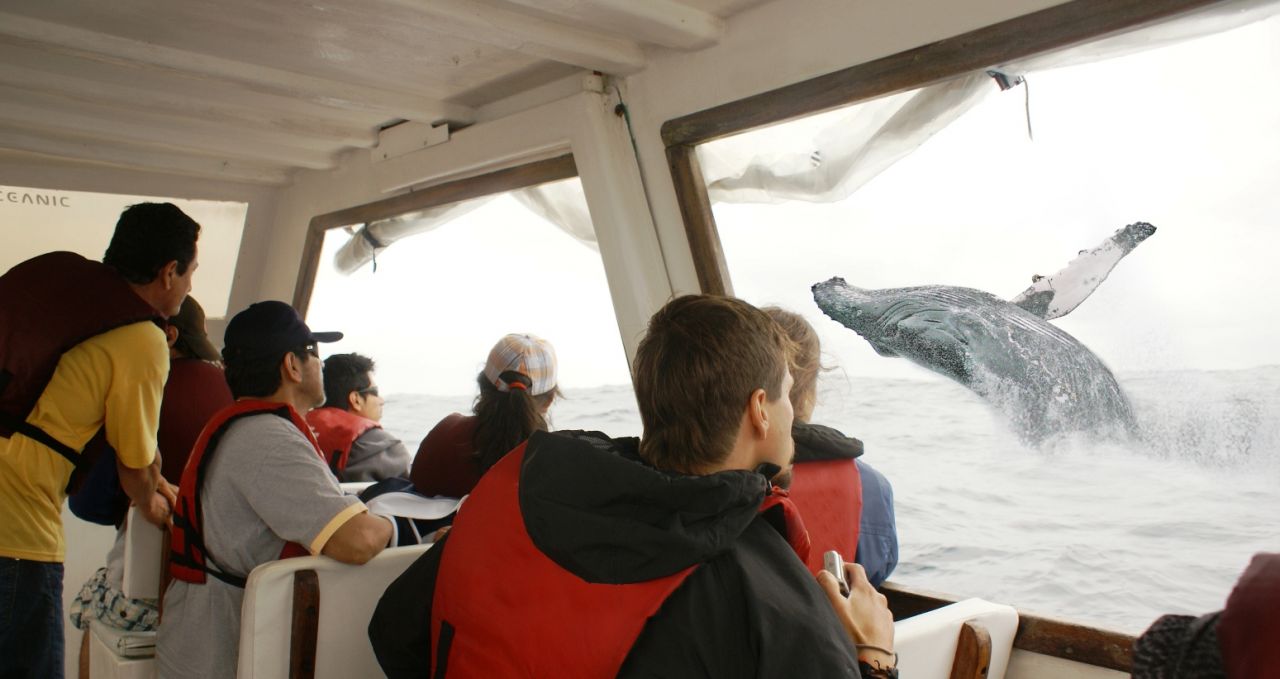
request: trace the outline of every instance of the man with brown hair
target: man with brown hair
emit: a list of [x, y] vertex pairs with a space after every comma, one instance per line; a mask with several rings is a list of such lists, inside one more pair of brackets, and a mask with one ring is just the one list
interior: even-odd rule
[[883, 598], [871, 588], [859, 566], [846, 564], [852, 593], [842, 597], [834, 577], [823, 572], [816, 583], [800, 557], [808, 538], [784, 494], [771, 490], [770, 479], [791, 463], [788, 340], [766, 314], [737, 299], [691, 295], [674, 300], [653, 316], [634, 362], [634, 382], [644, 427], [643, 439], [614, 439], [588, 432], [536, 433], [496, 464], [476, 486], [447, 536], [388, 588], [369, 627], [377, 658], [390, 679], [457, 672], [456, 676], [707, 677], [776, 676], [858, 677], [861, 662], [875, 676], [891, 676], [893, 626]]

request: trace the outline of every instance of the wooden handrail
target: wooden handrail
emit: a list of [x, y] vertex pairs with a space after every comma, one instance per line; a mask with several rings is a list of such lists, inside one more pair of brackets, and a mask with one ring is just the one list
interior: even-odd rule
[[290, 642], [290, 656], [289, 675], [290, 679], [315, 679], [320, 597], [320, 590], [316, 570], [300, 570], [294, 574], [293, 603]]
[[949, 679], [987, 679], [992, 653], [992, 643], [990, 634], [983, 624], [975, 620], [965, 622], [961, 627], [951, 673]]
[[[1125, 633], [1019, 611], [1019, 621], [1013, 644], [1013, 648], [1129, 673], [1132, 667], [1132, 650], [1135, 637]], [[959, 598], [949, 595], [887, 582], [880, 587], [896, 619], [902, 619], [958, 602]]]

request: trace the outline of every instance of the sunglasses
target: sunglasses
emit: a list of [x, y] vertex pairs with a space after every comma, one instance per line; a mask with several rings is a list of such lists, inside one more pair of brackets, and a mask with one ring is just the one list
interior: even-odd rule
[[364, 389], [356, 390], [356, 393], [361, 395], [368, 396], [373, 396], [377, 397], [380, 396], [378, 386], [371, 386]]
[[319, 358], [320, 354], [317, 344], [313, 343], [302, 347], [302, 351], [314, 357]]

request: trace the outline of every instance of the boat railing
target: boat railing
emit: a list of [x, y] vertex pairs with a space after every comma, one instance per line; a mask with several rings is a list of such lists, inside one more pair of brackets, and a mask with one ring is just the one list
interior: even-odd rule
[[[1126, 675], [1131, 671], [1134, 636], [1126, 633], [1019, 611], [1016, 632], [1013, 638], [1014, 664], [1043, 661], [1024, 657], [1030, 655], [1052, 658], [1114, 671]], [[936, 592], [886, 582], [881, 586], [896, 620], [903, 620], [956, 603], [957, 598]]]

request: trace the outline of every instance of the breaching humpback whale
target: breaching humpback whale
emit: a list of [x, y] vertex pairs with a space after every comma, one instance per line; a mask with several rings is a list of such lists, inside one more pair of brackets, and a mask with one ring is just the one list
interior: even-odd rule
[[1082, 432], [1109, 435], [1136, 431], [1130, 404], [1107, 366], [1077, 339], [1046, 321], [1066, 314], [1087, 297], [1125, 255], [1155, 231], [1155, 227], [1141, 222], [1124, 227], [1097, 248], [1083, 252], [1064, 269], [1050, 277], [1034, 277], [1032, 286], [1009, 302], [977, 289], [938, 285], [876, 290], [857, 289], [838, 277], [812, 286], [815, 301], [826, 315], [862, 336], [882, 356], [901, 356], [964, 384], [1003, 412], [1023, 438], [1036, 443], [1055, 433]]

